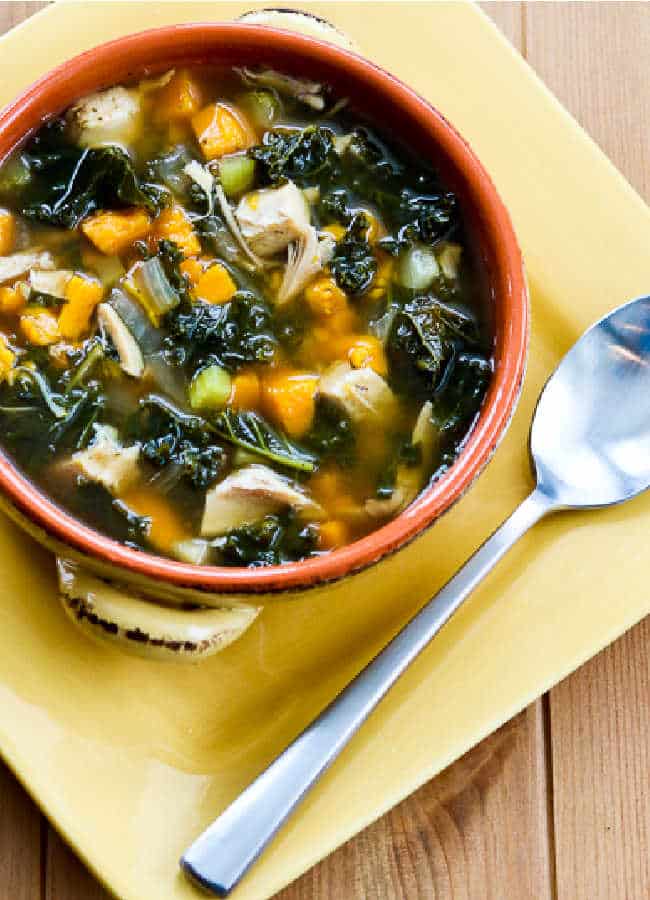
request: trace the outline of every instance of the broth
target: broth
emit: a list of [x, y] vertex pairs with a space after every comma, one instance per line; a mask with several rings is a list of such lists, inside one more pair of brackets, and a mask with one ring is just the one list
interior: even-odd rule
[[81, 100], [62, 116], [49, 122], [0, 167], [0, 420], [2, 443], [21, 469], [64, 508], [103, 533], [130, 546], [198, 564], [249, 566], [277, 564], [331, 551], [376, 529], [402, 511], [424, 488], [452, 465], [475, 421], [491, 376], [490, 336], [482, 314], [480, 282], [472, 265], [458, 203], [428, 164], [410, 153], [406, 137], [391, 143], [328, 88], [267, 71], [223, 70], [202, 66], [116, 87]]

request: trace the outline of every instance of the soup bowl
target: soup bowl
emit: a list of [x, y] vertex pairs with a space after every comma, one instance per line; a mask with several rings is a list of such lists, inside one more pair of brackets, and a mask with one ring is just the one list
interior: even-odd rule
[[[513, 413], [524, 373], [528, 331], [528, 299], [522, 259], [510, 218], [490, 178], [470, 147], [438, 111], [399, 80], [361, 56], [333, 44], [277, 28], [240, 22], [178, 25], [148, 31], [117, 39], [84, 53], [49, 72], [0, 113], [0, 161], [45, 121], [84, 95], [142, 75], [159, 73], [180, 64], [261, 65], [326, 83], [385, 131], [406, 136], [414, 150], [438, 169], [446, 183], [458, 195], [475, 262], [481, 274], [493, 340], [494, 372], [485, 401], [460, 455], [448, 471], [393, 520], [356, 542], [321, 556], [294, 563], [255, 569], [189, 565], [129, 548], [91, 529], [59, 507], [28, 479], [5, 453], [0, 452], [0, 503], [12, 519], [59, 557], [62, 580], [74, 618], [99, 635], [161, 654], [186, 650], [190, 658], [201, 644], [213, 651], [246, 628], [259, 608], [282, 597], [297, 597], [354, 574], [394, 553], [427, 528], [466, 491], [492, 455]], [[211, 624], [204, 641], [199, 628], [188, 641], [179, 640], [174, 623], [189, 613], [181, 608], [189, 604], [244, 613], [229, 630]], [[107, 581], [112, 582], [110, 602], [117, 608], [122, 600], [133, 604], [126, 623], [115, 626], [94, 607], [93, 598]], [[149, 628], [146, 616], [160, 613], [160, 618]], [[163, 636], [150, 640], [154, 628]]]

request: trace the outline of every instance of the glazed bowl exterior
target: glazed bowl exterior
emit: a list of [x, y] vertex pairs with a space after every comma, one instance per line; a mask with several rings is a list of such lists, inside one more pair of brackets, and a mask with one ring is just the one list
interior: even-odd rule
[[193, 566], [131, 549], [91, 529], [60, 508], [23, 475], [6, 454], [0, 453], [0, 504], [13, 519], [57, 555], [74, 560], [102, 576], [137, 586], [150, 596], [168, 600], [198, 599], [210, 605], [226, 605], [248, 599], [260, 604], [283, 595], [294, 595], [355, 573], [398, 550], [426, 528], [464, 493], [489, 459], [508, 424], [519, 395], [524, 372], [528, 333], [528, 296], [521, 255], [509, 216], [485, 170], [463, 139], [433, 107], [397, 79], [367, 60], [339, 47], [279, 29], [240, 23], [197, 23], [156, 29], [120, 38], [82, 54], [49, 72], [0, 113], [0, 161], [46, 120], [86, 94], [138, 76], [158, 73], [175, 66], [203, 64], [267, 66], [329, 84], [339, 96], [345, 96], [383, 131], [402, 138], [439, 169], [446, 183], [458, 194], [474, 254], [484, 277], [493, 337], [494, 374], [478, 420], [457, 461], [441, 479], [426, 489], [401, 515], [364, 538], [324, 556], [276, 567], [249, 569]]

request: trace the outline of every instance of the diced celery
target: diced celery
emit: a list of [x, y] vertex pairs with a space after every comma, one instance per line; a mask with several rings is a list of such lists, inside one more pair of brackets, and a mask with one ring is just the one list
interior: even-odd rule
[[19, 192], [26, 187], [31, 179], [31, 175], [29, 165], [21, 153], [14, 153], [0, 168], [0, 195], [11, 195]]
[[221, 184], [227, 197], [232, 198], [245, 192], [253, 185], [255, 174], [255, 161], [246, 155], [241, 153], [223, 157], [219, 162], [219, 172]]
[[272, 92], [263, 90], [248, 92], [241, 97], [240, 102], [250, 120], [259, 128], [268, 128], [274, 123], [280, 112], [280, 104], [278, 99]]
[[226, 370], [217, 365], [211, 365], [198, 372], [192, 380], [189, 391], [191, 408], [196, 411], [219, 411], [225, 407], [230, 396], [232, 388], [231, 377]]

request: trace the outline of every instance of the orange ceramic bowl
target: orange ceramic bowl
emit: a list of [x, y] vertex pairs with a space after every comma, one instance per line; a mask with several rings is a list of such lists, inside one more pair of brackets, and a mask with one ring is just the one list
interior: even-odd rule
[[240, 23], [212, 23], [172, 26], [135, 34], [101, 45], [61, 65], [40, 79], [0, 114], [0, 160], [46, 120], [86, 94], [147, 73], [156, 73], [181, 64], [264, 65], [327, 83], [385, 131], [407, 137], [410, 144], [439, 169], [447, 184], [458, 194], [476, 260], [483, 273], [494, 341], [494, 374], [482, 411], [462, 452], [450, 470], [395, 519], [364, 538], [324, 556], [282, 566], [254, 569], [192, 566], [130, 549], [92, 530], [61, 509], [24, 476], [7, 456], [0, 454], [0, 496], [8, 513], [35, 537], [59, 554], [76, 559], [95, 571], [177, 596], [198, 591], [216, 595], [259, 595], [298, 591], [352, 574], [393, 553], [425, 529], [465, 492], [489, 459], [508, 424], [519, 394], [524, 371], [528, 331], [528, 299], [521, 255], [508, 213], [486, 171], [464, 140], [432, 106], [390, 74], [353, 53], [314, 39], [277, 29]]

